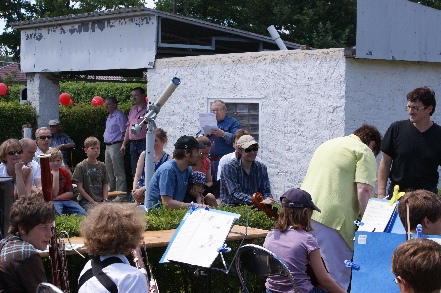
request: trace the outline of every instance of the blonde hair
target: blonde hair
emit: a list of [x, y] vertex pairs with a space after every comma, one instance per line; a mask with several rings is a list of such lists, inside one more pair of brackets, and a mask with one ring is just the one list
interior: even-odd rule
[[59, 159], [63, 160], [63, 155], [61, 151], [59, 149], [55, 148], [52, 148], [50, 149], [45, 153], [51, 155], [50, 161], [52, 162], [56, 160], [57, 158], [61, 158]]
[[91, 209], [85, 219], [82, 221], [80, 229], [81, 234], [84, 238], [84, 242], [89, 252], [94, 255], [122, 254], [127, 255], [140, 244], [143, 239], [143, 233], [145, 230], [145, 222], [142, 214], [136, 210], [135, 206], [131, 204], [103, 203]]
[[100, 141], [95, 137], [92, 136], [87, 138], [86, 139], [84, 142], [84, 147], [87, 148], [97, 145], [100, 145]]
[[[312, 208], [297, 208], [287, 207], [281, 206], [280, 212], [276, 224], [275, 229], [276, 229], [282, 232], [286, 230], [290, 227], [303, 230], [307, 232], [313, 231], [311, 224]], [[289, 202], [285, 199], [283, 199], [283, 202]]]
[[24, 150], [17, 139], [9, 139], [5, 141], [0, 145], [0, 161], [6, 164], [7, 163], [6, 156], [7, 158], [7, 153], [9, 148], [13, 148], [15, 150]]

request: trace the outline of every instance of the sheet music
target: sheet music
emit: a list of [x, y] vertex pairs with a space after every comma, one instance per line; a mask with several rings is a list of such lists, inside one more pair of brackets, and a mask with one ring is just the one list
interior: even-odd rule
[[359, 227], [358, 231], [373, 232], [384, 232], [397, 204], [395, 202], [391, 207], [387, 200], [370, 199], [362, 219], [361, 221], [365, 224]]
[[218, 129], [217, 125], [216, 114], [212, 113], [200, 113], [199, 116], [201, 130], [203, 130], [204, 134], [211, 134], [212, 130], [214, 130]]
[[175, 237], [169, 247], [166, 253], [165, 261], [173, 261], [209, 268], [218, 255], [217, 249], [223, 245], [235, 221], [240, 215], [229, 213], [223, 213], [202, 209], [197, 209], [187, 216], [181, 225]]

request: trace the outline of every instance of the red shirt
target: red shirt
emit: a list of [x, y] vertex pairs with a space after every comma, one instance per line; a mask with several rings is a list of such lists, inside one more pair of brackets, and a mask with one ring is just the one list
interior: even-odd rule
[[212, 169], [211, 168], [211, 162], [208, 158], [204, 158], [201, 162], [200, 167], [200, 172], [204, 173], [207, 177], [208, 175], [208, 170]]
[[72, 176], [71, 176], [66, 168], [60, 167], [59, 172], [59, 191], [58, 195], [60, 195], [66, 192], [71, 192], [73, 188], [72, 185]]

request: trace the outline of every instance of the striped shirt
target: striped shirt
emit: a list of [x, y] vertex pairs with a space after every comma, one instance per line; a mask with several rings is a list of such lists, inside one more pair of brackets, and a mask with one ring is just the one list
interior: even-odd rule
[[241, 205], [245, 204], [250, 205], [252, 204], [252, 195], [257, 192], [263, 194], [265, 198], [272, 197], [269, 179], [266, 166], [262, 163], [256, 161], [252, 162], [251, 168], [248, 175], [242, 165], [242, 160], [237, 159], [230, 162], [224, 166], [221, 174], [220, 189], [220, 195], [222, 204], [229, 205]]

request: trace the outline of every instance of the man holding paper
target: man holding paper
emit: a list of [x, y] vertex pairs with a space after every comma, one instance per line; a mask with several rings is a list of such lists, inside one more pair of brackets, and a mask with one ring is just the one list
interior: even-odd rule
[[213, 182], [216, 181], [219, 162], [222, 156], [231, 153], [235, 151], [232, 144], [232, 138], [235, 133], [240, 127], [239, 122], [235, 119], [227, 115], [227, 109], [224, 102], [220, 100], [215, 100], [211, 106], [211, 112], [216, 115], [217, 125], [217, 129], [211, 131], [210, 138], [212, 142], [212, 147], [210, 153], [210, 159], [212, 162], [212, 172]]
[[375, 156], [379, 154], [381, 143], [381, 135], [374, 126], [363, 125], [350, 135], [329, 140], [320, 145], [314, 153], [309, 165], [301, 188], [311, 194], [314, 204], [321, 209], [321, 213], [312, 212], [312, 221], [313, 233], [321, 250], [322, 257], [331, 276], [343, 289], [347, 289], [350, 281], [351, 269], [345, 267], [344, 260], [352, 259], [352, 241], [355, 231], [355, 221], [359, 214], [363, 215], [369, 200], [372, 196], [376, 180], [376, 161]]

